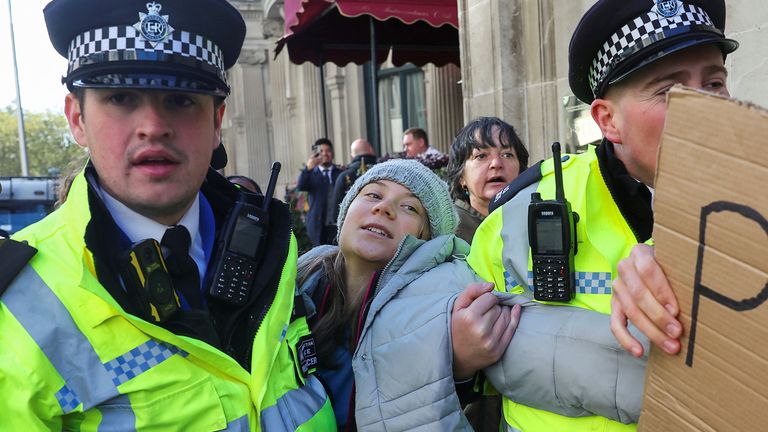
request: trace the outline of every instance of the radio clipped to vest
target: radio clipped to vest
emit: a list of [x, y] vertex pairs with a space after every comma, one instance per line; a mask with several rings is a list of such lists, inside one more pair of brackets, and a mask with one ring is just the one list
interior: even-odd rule
[[165, 322], [180, 309], [180, 302], [174, 287], [161, 251], [159, 243], [153, 239], [148, 239], [135, 244], [127, 255], [127, 264], [123, 266], [123, 280], [127, 286], [135, 287], [138, 294], [138, 298], [146, 316], [157, 322]]
[[271, 175], [261, 208], [247, 202], [246, 198], [242, 196], [230, 212], [220, 234], [221, 241], [216, 255], [215, 268], [209, 291], [210, 296], [223, 302], [238, 306], [245, 304], [252, 295], [251, 290], [263, 252], [263, 247], [269, 222], [269, 207], [281, 167], [280, 162], [273, 162], [271, 170]]
[[528, 211], [528, 231], [532, 258], [534, 298], [541, 301], [567, 302], [573, 299], [575, 292], [574, 256], [577, 252], [576, 224], [579, 218], [577, 213], [571, 211], [571, 206], [564, 196], [560, 150], [560, 143], [556, 142], [552, 144], [556, 192], [555, 200], [542, 200], [539, 192], [532, 193]]

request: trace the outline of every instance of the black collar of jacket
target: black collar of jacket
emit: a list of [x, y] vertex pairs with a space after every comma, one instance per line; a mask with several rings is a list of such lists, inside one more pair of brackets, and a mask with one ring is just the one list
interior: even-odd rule
[[135, 296], [130, 296], [122, 286], [119, 279], [120, 269], [119, 257], [125, 247], [121, 241], [114, 240], [123, 238], [123, 234], [117, 225], [101, 199], [92, 182], [98, 180], [98, 174], [90, 161], [85, 168], [85, 177], [88, 185], [87, 189], [90, 217], [85, 230], [84, 239], [87, 249], [92, 252], [97, 278], [101, 284], [125, 311], [136, 316], [143, 316], [142, 309], [136, 300]]
[[644, 242], [651, 238], [653, 226], [653, 213], [651, 203], [651, 194], [646, 185], [638, 181], [631, 176], [622, 162], [616, 155], [613, 148], [614, 144], [604, 139], [596, 149], [600, 169], [607, 186], [620, 211], [634, 233], [638, 242]]
[[352, 161], [351, 160], [350, 165], [357, 163], [358, 164], [362, 161], [366, 161], [364, 162], [368, 165], [376, 164], [377, 158], [375, 155], [363, 154], [364, 155], [359, 155], [354, 157]]
[[13, 240], [0, 238], [0, 262], [3, 263], [0, 273], [0, 297], [15, 278], [36, 253], [38, 250], [30, 246], [25, 242], [18, 242]]
[[[121, 258], [130, 246], [114, 240], [125, 238], [123, 234], [108, 211], [91, 181], [98, 181], [98, 174], [90, 161], [85, 170], [85, 174], [88, 181], [88, 200], [91, 217], [86, 228], [84, 239], [87, 247], [93, 254], [97, 279], [108, 292], [127, 313], [147, 319], [143, 311], [144, 307], [138, 303], [138, 297], [123, 288], [119, 278], [122, 264]], [[179, 311], [174, 318], [162, 324], [162, 326], [177, 334], [198, 338], [214, 346], [220, 346], [219, 338], [206, 311]], [[213, 210], [217, 232], [238, 194], [238, 189], [214, 170], [210, 169], [202, 188]]]

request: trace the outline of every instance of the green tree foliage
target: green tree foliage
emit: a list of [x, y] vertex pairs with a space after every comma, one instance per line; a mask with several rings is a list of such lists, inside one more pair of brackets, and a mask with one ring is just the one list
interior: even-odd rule
[[[43, 112], [25, 112], [24, 119], [25, 123], [28, 167], [30, 176], [48, 176], [50, 168], [57, 168], [65, 175], [74, 162], [84, 159], [84, 150], [76, 144], [70, 133], [66, 119], [63, 114], [49, 111]], [[19, 140], [16, 110], [9, 106], [0, 111], [0, 176], [14, 176], [21, 175], [21, 169], [19, 159]]]

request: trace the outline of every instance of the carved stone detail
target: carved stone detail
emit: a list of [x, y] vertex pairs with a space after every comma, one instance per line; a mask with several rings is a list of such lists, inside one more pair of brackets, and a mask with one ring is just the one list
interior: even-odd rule
[[282, 36], [283, 30], [283, 26], [282, 21], [275, 19], [265, 19], [263, 22], [263, 31], [265, 39], [276, 38]]
[[266, 63], [267, 61], [267, 51], [262, 49], [245, 49], [241, 51], [238, 61], [238, 64], [241, 64], [253, 66]]

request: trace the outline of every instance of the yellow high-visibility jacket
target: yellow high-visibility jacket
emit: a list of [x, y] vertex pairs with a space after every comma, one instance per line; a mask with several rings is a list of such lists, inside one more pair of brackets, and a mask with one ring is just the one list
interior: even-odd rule
[[[578, 252], [575, 256], [576, 288], [575, 298], [567, 304], [610, 314], [611, 283], [616, 276], [616, 267], [619, 261], [628, 256], [638, 239], [614, 200], [599, 165], [597, 151], [591, 148], [587, 153], [563, 156], [563, 180], [565, 196], [580, 217], [577, 227]], [[470, 265], [483, 279], [494, 282], [498, 290], [532, 296], [533, 274], [528, 235], [528, 206], [533, 192], [539, 192], [543, 200], [554, 199], [555, 193], [554, 165], [551, 159], [529, 169], [539, 170], [512, 198], [490, 214], [476, 231], [468, 261]], [[636, 424], [627, 425], [597, 416], [571, 418], [522, 405], [505, 398], [503, 408], [507, 431], [538, 432], [561, 431], [578, 431], [623, 432], [636, 430]]]
[[82, 172], [75, 180], [65, 204], [45, 219], [17, 233], [15, 240], [26, 241], [38, 251], [0, 298], [0, 430], [75, 430], [198, 431], [231, 430], [305, 431], [332, 430], [335, 426], [334, 414], [322, 385], [314, 376], [301, 374], [296, 348], [299, 339], [309, 333], [305, 318], [291, 320], [295, 287], [296, 242], [292, 234], [286, 236], [287, 254], [271, 305], [264, 312], [264, 318], [253, 338], [250, 371], [243, 368], [236, 360], [213, 346], [192, 337], [181, 336], [126, 312], [97, 279], [93, 253], [84, 239], [91, 216], [87, 182]]

